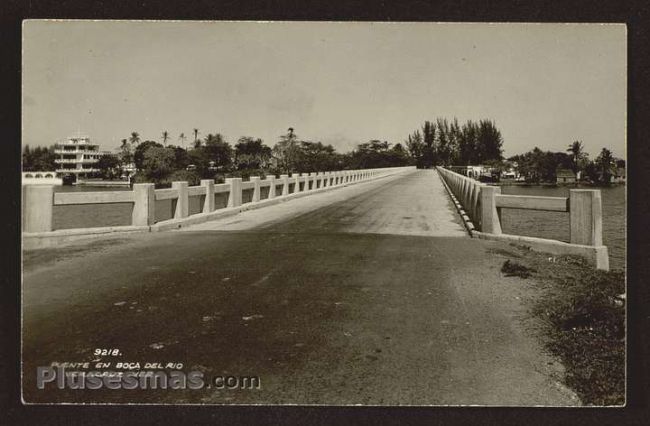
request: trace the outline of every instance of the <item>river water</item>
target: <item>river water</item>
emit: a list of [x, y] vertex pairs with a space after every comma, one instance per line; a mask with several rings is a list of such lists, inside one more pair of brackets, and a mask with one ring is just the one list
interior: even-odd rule
[[[626, 185], [616, 185], [610, 187], [596, 188], [601, 190], [603, 217], [603, 244], [608, 247], [611, 269], [625, 269], [626, 245]], [[502, 209], [502, 229], [504, 233], [554, 239], [568, 242], [570, 234], [569, 221], [569, 213], [525, 210]], [[575, 187], [529, 186], [503, 185], [501, 189], [503, 194], [569, 197], [569, 190]], [[589, 187], [585, 189], [593, 189]]]
[[[113, 203], [115, 204], [54, 206], [53, 219], [54, 229], [60, 229], [130, 225], [132, 208], [130, 203]], [[504, 233], [569, 241], [569, 213], [502, 209], [502, 227]], [[626, 186], [618, 185], [601, 189], [603, 208], [603, 241], [609, 250], [611, 268], [625, 268], [626, 211]], [[529, 186], [513, 186], [501, 186], [502, 194], [554, 196], [568, 197], [570, 187]], [[173, 204], [171, 200], [156, 201], [156, 221], [173, 218]], [[60, 186], [55, 190], [60, 192], [83, 191], [114, 191], [131, 190], [127, 187], [108, 188], [104, 187], [76, 186]], [[202, 197], [190, 197], [189, 204], [190, 214], [199, 213], [203, 201]], [[216, 194], [216, 208], [225, 207], [227, 200], [227, 194]], [[244, 193], [243, 202], [250, 201], [250, 194]], [[263, 193], [262, 198], [267, 196]]]

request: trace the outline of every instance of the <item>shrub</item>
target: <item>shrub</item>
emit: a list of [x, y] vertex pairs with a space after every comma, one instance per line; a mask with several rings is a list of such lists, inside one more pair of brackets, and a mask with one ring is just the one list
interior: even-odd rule
[[198, 174], [194, 171], [182, 170], [176, 170], [165, 180], [170, 183], [176, 181], [187, 181], [190, 186], [199, 185], [200, 183], [200, 178]]

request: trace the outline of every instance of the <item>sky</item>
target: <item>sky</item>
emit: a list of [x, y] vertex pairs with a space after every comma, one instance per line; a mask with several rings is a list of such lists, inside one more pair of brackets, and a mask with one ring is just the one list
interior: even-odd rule
[[27, 21], [23, 24], [23, 145], [48, 146], [81, 131], [106, 150], [115, 150], [122, 139], [137, 131], [143, 140], [162, 141], [162, 131], [169, 131], [171, 144], [180, 144], [179, 133], [187, 135], [186, 147], [193, 138], [193, 128], [199, 128], [199, 137], [220, 132], [233, 145], [240, 136], [260, 137], [270, 147], [292, 126], [300, 139], [330, 143], [342, 153], [373, 138], [398, 144], [426, 121], [441, 117], [476, 120], [493, 119], [503, 135], [505, 157], [537, 148], [563, 152], [573, 140], [581, 140], [593, 159], [604, 146], [625, 159], [626, 109], [626, 29], [624, 25], [580, 24], [452, 24], [430, 23], [239, 22]]

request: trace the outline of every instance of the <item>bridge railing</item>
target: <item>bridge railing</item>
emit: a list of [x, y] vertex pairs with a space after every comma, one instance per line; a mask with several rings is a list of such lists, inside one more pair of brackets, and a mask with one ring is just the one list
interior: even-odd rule
[[488, 186], [485, 184], [465, 176], [438, 166], [437, 170], [444, 179], [451, 191], [463, 207], [466, 213], [471, 221], [470, 226], [477, 226], [480, 230], [482, 217], [481, 212], [481, 189]]
[[[608, 269], [608, 259], [607, 250], [602, 241], [602, 203], [600, 190], [571, 189], [568, 197], [556, 197], [517, 195], [502, 195], [500, 187], [485, 184], [439, 166], [437, 170], [451, 192], [465, 211], [469, 218], [468, 227], [472, 234], [490, 239], [501, 239], [518, 241], [537, 245], [541, 250], [548, 249], [559, 254], [585, 254], [601, 269]], [[565, 212], [569, 214], [570, 230], [570, 239], [568, 244], [560, 241], [546, 239], [503, 234], [501, 223], [501, 212], [503, 208], [531, 210]]]
[[[155, 189], [153, 183], [134, 184], [132, 191], [70, 192], [55, 192], [55, 185], [23, 185], [23, 231], [29, 234], [53, 232], [53, 206], [68, 205], [97, 205], [119, 203], [127, 203], [132, 204], [131, 227], [146, 227], [156, 224], [161, 224], [168, 221], [156, 221], [156, 200], [172, 200], [173, 215], [169, 221], [190, 217], [189, 198], [199, 196], [203, 199], [199, 214], [208, 214], [216, 211], [215, 195], [225, 193], [228, 199], [226, 208], [237, 208], [248, 203], [256, 204], [270, 199], [287, 197], [299, 193], [308, 193], [327, 188], [346, 185], [378, 178], [404, 171], [413, 167], [386, 168], [310, 173], [274, 176], [268, 176], [264, 179], [252, 176], [249, 181], [244, 181], [240, 178], [228, 178], [224, 184], [216, 184], [214, 180], [201, 180], [200, 185], [190, 187], [187, 181], [173, 182], [170, 189]], [[250, 195], [250, 201], [243, 201], [243, 191]], [[266, 197], [262, 199], [262, 188], [267, 188]]]

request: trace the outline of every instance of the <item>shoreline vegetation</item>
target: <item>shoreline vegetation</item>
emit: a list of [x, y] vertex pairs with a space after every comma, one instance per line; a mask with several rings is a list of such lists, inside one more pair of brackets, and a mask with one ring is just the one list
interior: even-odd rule
[[626, 320], [625, 273], [621, 270], [604, 271], [591, 269], [581, 258], [570, 256], [558, 256], [530, 251], [525, 246], [511, 245], [512, 250], [499, 252], [509, 258], [503, 263], [502, 274], [521, 278], [522, 285], [533, 286], [540, 293], [533, 300], [529, 300], [529, 315], [541, 325], [538, 332], [547, 351], [561, 361], [565, 368], [563, 383], [575, 391], [583, 404], [591, 406], [625, 405], [625, 356]]
[[526, 182], [521, 182], [505, 180], [500, 180], [499, 182], [493, 183], [493, 185], [500, 186], [512, 186], [535, 187], [584, 187], [605, 188], [614, 186], [619, 185], [625, 185], [627, 182], [611, 182], [607, 184], [601, 183], [596, 183], [587, 181], [583, 181], [570, 183], [564, 183], [560, 182], [556, 183], [550, 182], [542, 182], [538, 183]]
[[[96, 165], [100, 172], [85, 178], [100, 178], [106, 181], [127, 180], [132, 183], [154, 182], [157, 187], [169, 187], [173, 181], [184, 180], [195, 186], [202, 179], [214, 179], [218, 182], [230, 177], [243, 177], [315, 172], [406, 166], [429, 168], [436, 166], [482, 167], [485, 171], [497, 176], [496, 181], [507, 172], [514, 172], [524, 184], [552, 184], [557, 182], [557, 174], [571, 171], [573, 179], [583, 184], [607, 186], [625, 167], [625, 160], [616, 158], [605, 147], [594, 161], [589, 160], [581, 141], [573, 141], [565, 152], [543, 151], [536, 147], [531, 151], [505, 159], [503, 155], [503, 138], [494, 121], [486, 119], [461, 123], [456, 119], [437, 118], [432, 121], [425, 121], [422, 127], [409, 134], [405, 140], [394, 144], [376, 139], [358, 145], [348, 153], [340, 153], [330, 144], [300, 139], [291, 126], [272, 147], [265, 145], [263, 139], [247, 136], [241, 136], [233, 146], [219, 133], [210, 133], [199, 139], [200, 129], [193, 128], [193, 142], [186, 143], [188, 137], [182, 132], [178, 137], [179, 145], [170, 144], [172, 137], [167, 130], [162, 132], [161, 143], [153, 140], [142, 140], [138, 132], [132, 132], [130, 137], [122, 139], [116, 153], [103, 155]], [[23, 147], [22, 160], [23, 171], [46, 171], [57, 169], [54, 147], [37, 147], [33, 149], [27, 145]]]

